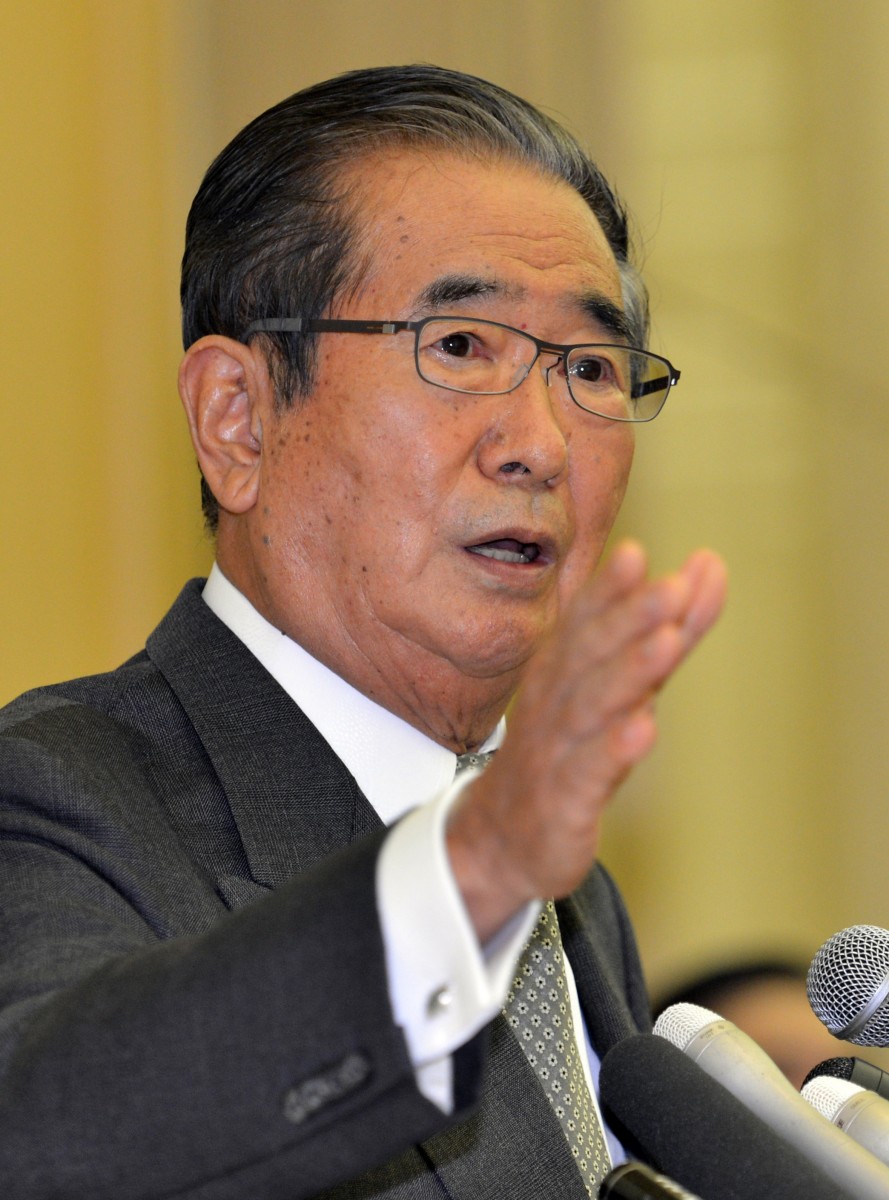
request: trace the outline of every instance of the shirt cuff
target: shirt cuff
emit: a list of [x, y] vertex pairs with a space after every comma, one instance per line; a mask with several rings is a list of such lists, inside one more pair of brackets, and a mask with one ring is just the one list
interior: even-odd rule
[[513, 979], [517, 961], [541, 908], [537, 901], [526, 906], [483, 946], [479, 944], [451, 870], [445, 842], [446, 820], [452, 804], [478, 772], [466, 769], [437, 800], [413, 810], [392, 829], [381, 850], [377, 866], [376, 891], [385, 949], [390, 997], [396, 1022], [402, 1028], [421, 1092], [446, 1112], [453, 1110], [451, 1055], [499, 1013]]

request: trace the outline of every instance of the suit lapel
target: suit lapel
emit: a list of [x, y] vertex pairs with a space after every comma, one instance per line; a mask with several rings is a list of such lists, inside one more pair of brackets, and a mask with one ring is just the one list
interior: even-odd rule
[[600, 1058], [617, 1042], [637, 1031], [632, 1015], [626, 1005], [616, 984], [612, 966], [594, 938], [595, 925], [590, 926], [584, 918], [582, 902], [573, 896], [557, 905], [564, 948], [572, 967], [580, 1002], [590, 1039]]
[[[269, 889], [382, 824], [346, 768], [304, 714], [233, 633], [209, 610], [200, 597], [201, 581], [191, 581], [147, 644], [148, 653], [185, 709], [219, 779], [241, 838], [254, 882]], [[233, 884], [232, 899], [239, 903], [252, 898]]]
[[576, 892], [556, 905], [564, 944], [575, 978], [581, 1007], [592, 1043], [600, 1058], [618, 1042], [638, 1032], [650, 1030], [651, 1024], [649, 1003], [634, 938], [623, 905], [613, 881], [601, 866], [597, 866]]

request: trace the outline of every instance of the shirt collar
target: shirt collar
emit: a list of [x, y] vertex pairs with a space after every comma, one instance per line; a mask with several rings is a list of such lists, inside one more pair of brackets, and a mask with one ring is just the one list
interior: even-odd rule
[[[202, 595], [213, 612], [237, 636], [308, 717], [344, 763], [384, 823], [390, 825], [410, 809], [439, 795], [453, 782], [457, 756], [357, 690], [271, 624], [251, 604], [214, 564]], [[480, 750], [497, 749], [503, 740], [505, 723], [503, 718]]]

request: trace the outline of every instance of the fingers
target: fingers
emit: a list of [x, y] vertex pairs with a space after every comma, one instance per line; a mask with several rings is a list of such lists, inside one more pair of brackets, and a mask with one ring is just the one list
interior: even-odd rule
[[727, 589], [727, 570], [720, 556], [709, 550], [699, 550], [689, 557], [682, 569], [691, 588], [691, 600], [685, 618], [685, 630], [692, 644], [696, 643], [713, 624], [720, 614], [725, 604]]
[[595, 635], [605, 656], [624, 641], [666, 622], [675, 623], [682, 631], [687, 650], [691, 649], [712, 626], [724, 607], [727, 588], [727, 570], [721, 557], [711, 550], [701, 549], [694, 552], [677, 572], [652, 580], [646, 578], [645, 554], [637, 542], [625, 541], [616, 547], [611, 557], [576, 603], [565, 625], [563, 634], [585, 625], [593, 630], [593, 618], [602, 617], [601, 621], [595, 623]]
[[563, 668], [564, 709], [559, 718], [563, 730], [577, 737], [593, 737], [615, 720], [651, 703], [656, 693], [686, 655], [688, 648], [680, 626], [676, 621], [661, 621], [651, 629], [643, 628], [639, 633], [613, 645], [608, 653], [604, 655], [602, 645], [596, 643], [595, 655], [584, 653], [584, 643], [574, 645], [570, 660]]
[[632, 539], [624, 539], [616, 545], [609, 557], [597, 573], [589, 590], [590, 595], [591, 609], [600, 611], [619, 597], [626, 594], [644, 580], [648, 569], [647, 556], [641, 544]]
[[620, 720], [615, 722], [611, 731], [611, 739], [610, 753], [613, 761], [623, 763], [623, 772], [619, 779], [615, 778], [615, 786], [621, 781], [627, 770], [645, 757], [653, 747], [657, 739], [657, 730], [652, 703], [645, 703], [627, 714]]
[[[588, 623], [585, 637], [597, 642], [597, 650], [587, 658], [587, 668], [596, 662], [600, 669], [588, 677], [596, 691], [600, 717], [606, 721], [634, 715], [646, 730], [652, 718], [652, 700], [661, 687], [717, 619], [725, 604], [728, 577], [723, 559], [710, 550], [698, 550], [688, 558], [678, 572], [655, 581], [640, 580], [625, 596], [614, 597], [611, 608], [602, 611], [600, 620]], [[633, 739], [635, 745], [654, 741], [647, 735]], [[573, 649], [577, 655], [583, 648], [583, 637]]]
[[714, 619], [719, 607], [723, 576], [719, 559], [705, 551], [691, 557], [681, 570], [657, 580], [647, 579], [645, 555], [636, 543], [621, 543], [601, 572], [576, 600], [548, 645], [529, 671], [516, 711], [519, 716], [526, 705], [543, 710], [543, 726], [548, 714], [556, 714], [562, 730], [592, 736], [616, 716], [647, 703]]
[[[695, 552], [677, 572], [656, 580], [647, 579], [644, 551], [634, 542], [620, 544], [602, 571], [580, 595], [546, 647], [531, 666], [510, 722], [521, 733], [538, 738], [548, 734], [555, 746], [593, 738], [618, 719], [629, 719], [634, 713], [645, 732], [631, 739], [636, 746], [652, 741], [647, 729], [652, 717], [647, 709], [657, 692], [716, 619], [725, 601], [726, 573], [721, 558], [707, 550]], [[546, 758], [546, 747], [535, 756]]]
[[630, 642], [643, 637], [665, 623], [682, 624], [692, 599], [691, 586], [696, 580], [699, 567], [691, 564], [688, 573], [681, 571], [657, 580], [647, 580], [647, 565], [644, 553], [636, 542], [624, 542], [617, 546], [610, 559], [575, 600], [555, 636], [554, 642], [571, 646], [571, 654], [592, 664], [610, 659]]

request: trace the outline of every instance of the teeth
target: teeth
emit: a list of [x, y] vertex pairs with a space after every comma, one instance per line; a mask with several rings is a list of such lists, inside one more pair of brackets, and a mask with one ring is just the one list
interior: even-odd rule
[[515, 552], [484, 545], [482, 546], [469, 547], [470, 551], [473, 553], [500, 561], [514, 563], [527, 563], [533, 560], [525, 552]]
[[[470, 552], [503, 562], [527, 564], [536, 560], [540, 553], [539, 548], [535, 543], [526, 544], [519, 549], [512, 549], [502, 543], [493, 542], [466, 547]], [[513, 541], [511, 546], [518, 546], [521, 544]]]

